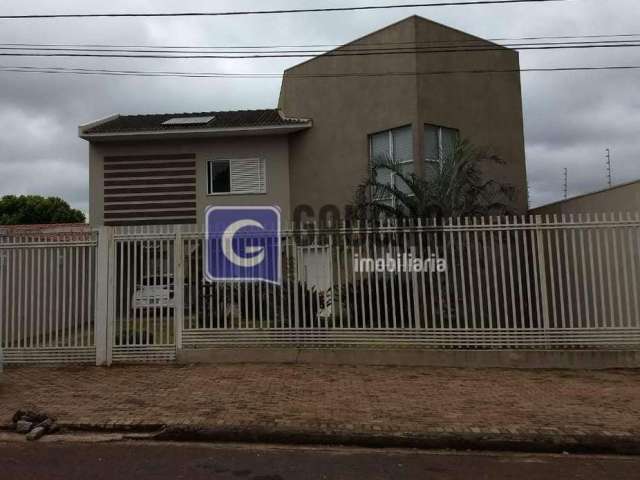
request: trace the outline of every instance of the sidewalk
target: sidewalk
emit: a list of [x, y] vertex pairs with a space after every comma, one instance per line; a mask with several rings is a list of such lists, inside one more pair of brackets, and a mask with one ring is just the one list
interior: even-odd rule
[[375, 440], [379, 443], [418, 445], [439, 438], [495, 441], [539, 439], [562, 446], [590, 438], [606, 443], [607, 438], [632, 441], [640, 445], [640, 372], [627, 370], [607, 371], [544, 371], [417, 368], [284, 365], [200, 366], [135, 366], [104, 368], [80, 367], [56, 368], [10, 368], [5, 370], [0, 388], [0, 425], [7, 426], [16, 409], [39, 409], [57, 418], [62, 427], [93, 429], [157, 429], [169, 425], [170, 438], [179, 438], [184, 429], [199, 438], [274, 440], [305, 436], [323, 444], [323, 439], [353, 443], [348, 439]]

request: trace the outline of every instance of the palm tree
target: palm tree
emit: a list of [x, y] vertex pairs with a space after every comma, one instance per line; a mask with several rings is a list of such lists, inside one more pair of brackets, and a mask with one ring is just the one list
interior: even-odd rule
[[[512, 213], [511, 202], [514, 192], [513, 187], [502, 184], [492, 179], [488, 180], [484, 179], [481, 170], [481, 165], [486, 162], [503, 163], [499, 158], [476, 148], [464, 139], [456, 143], [449, 154], [445, 155], [440, 165], [425, 177], [406, 172], [403, 164], [396, 162], [387, 155], [374, 159], [370, 175], [358, 188], [352, 211], [354, 216], [359, 219], [374, 219], [382, 216], [402, 219], [415, 218], [440, 218], [466, 216], [506, 215]], [[394, 178], [393, 182], [384, 181], [384, 178]]]
[[[505, 215], [513, 213], [511, 205], [514, 189], [482, 174], [482, 167], [489, 162], [500, 164], [504, 163], [497, 157], [474, 147], [467, 141], [458, 141], [444, 157], [437, 167], [421, 176], [405, 171], [407, 165], [393, 160], [388, 155], [374, 159], [370, 175], [358, 188], [351, 215], [353, 220], [376, 223], [382, 218], [394, 218], [403, 222], [412, 219], [435, 219], [434, 226], [440, 225], [442, 230], [432, 228], [427, 232], [421, 233], [427, 240], [423, 243], [410, 236], [396, 236], [398, 251], [402, 252], [413, 246], [421, 245], [420, 255], [425, 259], [433, 251], [450, 259], [458, 258], [458, 251], [475, 247], [467, 244], [467, 239], [460, 238], [459, 243], [448, 241], [444, 227], [446, 218]], [[426, 319], [431, 325], [450, 326], [456, 310], [462, 307], [456, 293], [454, 282], [449, 282], [445, 276], [439, 276], [434, 280], [439, 292], [449, 291], [447, 298], [451, 299], [434, 318]], [[475, 275], [476, 265], [467, 265], [463, 263], [457, 267], [466, 271], [468, 276]], [[386, 233], [382, 241], [388, 241], [393, 234]], [[422, 283], [424, 289], [433, 288], [431, 284]], [[395, 276], [393, 281], [400, 282], [403, 276]], [[417, 282], [427, 282], [423, 275]], [[402, 306], [402, 299], [398, 299], [398, 304]]]

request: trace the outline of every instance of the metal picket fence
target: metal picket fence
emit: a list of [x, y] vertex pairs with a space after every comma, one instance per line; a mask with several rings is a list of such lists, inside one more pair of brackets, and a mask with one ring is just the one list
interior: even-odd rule
[[[318, 347], [346, 346], [383, 347], [388, 345], [439, 348], [540, 348], [637, 347], [640, 343], [640, 326], [637, 293], [639, 225], [638, 216], [586, 216], [559, 218], [538, 218], [532, 217], [449, 219], [443, 222], [423, 221], [285, 232], [282, 237], [283, 281], [281, 286], [242, 283], [202, 284], [194, 295], [190, 290], [186, 297], [189, 308], [182, 335], [183, 347], [218, 346], [300, 345]], [[385, 268], [355, 268], [356, 261], [366, 259], [369, 267], [389, 258], [406, 261], [417, 258], [434, 258], [446, 260], [446, 270], [421, 272]], [[197, 267], [200, 262], [202, 236], [195, 235], [187, 240], [195, 268], [186, 275], [188, 289], [202, 279]]]
[[32, 363], [95, 362], [96, 355], [95, 338], [95, 289], [97, 237], [94, 233], [66, 233], [53, 236], [21, 237], [0, 239], [0, 345], [7, 363]]
[[25, 241], [0, 242], [0, 304], [2, 344], [8, 363], [96, 361], [100, 363], [174, 361], [177, 350], [222, 347], [411, 347], [446, 349], [637, 349], [640, 345], [640, 304], [637, 292], [640, 275], [640, 214], [610, 214], [549, 217], [460, 218], [409, 222], [293, 228], [281, 232], [281, 283], [227, 281], [208, 282], [203, 271], [206, 243], [205, 234], [192, 229], [123, 229], [103, 228], [83, 240]]

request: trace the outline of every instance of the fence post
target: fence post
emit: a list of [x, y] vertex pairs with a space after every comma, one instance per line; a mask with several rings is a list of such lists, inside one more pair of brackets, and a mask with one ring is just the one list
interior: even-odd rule
[[111, 347], [108, 334], [108, 327], [110, 311], [109, 305], [114, 293], [113, 284], [114, 275], [110, 267], [112, 264], [110, 256], [112, 256], [113, 236], [113, 229], [110, 227], [100, 227], [98, 234], [96, 281], [95, 325], [96, 366], [110, 365], [110, 353]]
[[[299, 275], [300, 251], [299, 251], [296, 239], [296, 225], [292, 220], [291, 225], [291, 241], [292, 245], [294, 262], [293, 274], [294, 296], [293, 300], [294, 316], [294, 327], [297, 336], [299, 332], [300, 323], [299, 312], [300, 303], [299, 305], [299, 294], [300, 286], [303, 285], [303, 303], [306, 299], [306, 285], [300, 282]], [[296, 336], [296, 341], [299, 338]]]
[[[9, 283], [7, 280], [9, 276], [9, 250], [0, 250], [0, 370], [2, 370], [2, 364], [3, 360], [2, 355], [2, 347], [9, 348], [9, 319], [7, 318], [9, 315], [8, 307], [5, 314], [5, 305], [9, 306]], [[7, 242], [0, 231], [0, 244]], [[6, 344], [5, 343], [5, 329], [7, 333]], [[6, 275], [5, 272], [5, 263], [6, 265]]]
[[549, 321], [549, 304], [547, 283], [548, 283], [546, 267], [546, 260], [544, 242], [544, 231], [539, 227], [542, 223], [542, 217], [539, 215], [535, 215], [537, 247], [537, 258], [539, 277], [541, 299], [541, 303], [544, 332], [546, 334], [550, 324]]
[[184, 243], [182, 234], [179, 230], [175, 235], [174, 244], [174, 311], [175, 333], [175, 341], [176, 351], [182, 350], [182, 336], [184, 321]]

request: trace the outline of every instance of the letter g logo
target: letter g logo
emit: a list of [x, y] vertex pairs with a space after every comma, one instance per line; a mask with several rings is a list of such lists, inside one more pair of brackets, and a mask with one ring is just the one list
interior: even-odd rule
[[279, 207], [224, 207], [212, 206], [207, 209], [205, 215], [206, 238], [204, 274], [207, 280], [212, 282], [243, 281], [252, 282], [259, 281], [280, 284], [282, 268], [281, 235], [281, 220]]
[[[241, 230], [248, 227], [255, 227], [264, 230], [264, 226], [260, 223], [254, 220], [247, 219], [234, 222], [225, 229], [222, 235], [222, 250], [225, 257], [231, 262], [239, 267], [248, 268], [255, 267], [263, 262], [265, 257], [264, 247], [248, 246], [244, 248], [245, 253], [253, 256], [247, 257], [243, 257], [237, 254], [234, 250], [233, 243], [236, 238], [237, 233]], [[246, 242], [241, 241], [245, 238], [240, 238], [241, 245]]]

